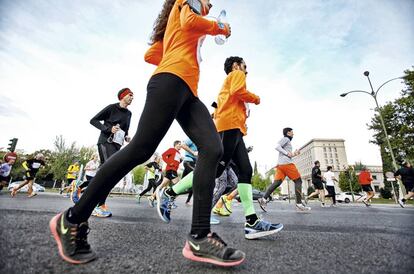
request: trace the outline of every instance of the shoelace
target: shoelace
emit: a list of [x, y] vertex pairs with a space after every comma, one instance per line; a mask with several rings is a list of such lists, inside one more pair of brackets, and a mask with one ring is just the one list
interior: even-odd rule
[[223, 247], [222, 246], [226, 247], [227, 245], [217, 234], [213, 232], [209, 238], [209, 240], [211, 240], [213, 244], [214, 244], [219, 247]]
[[76, 245], [76, 249], [80, 249], [87, 248], [87, 250], [90, 246], [87, 241], [87, 235], [89, 234], [90, 230], [87, 224], [82, 224], [78, 226], [77, 226], [76, 230], [75, 239]]
[[268, 231], [272, 226], [272, 224], [263, 220], [259, 220], [259, 221], [258, 225], [260, 229]]

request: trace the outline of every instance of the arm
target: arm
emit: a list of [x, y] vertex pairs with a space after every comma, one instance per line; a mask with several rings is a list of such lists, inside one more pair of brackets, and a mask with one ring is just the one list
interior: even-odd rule
[[291, 157], [289, 152], [288, 152], [284, 149], [283, 148], [284, 144], [285, 146], [286, 144], [289, 140], [285, 137], [281, 140], [280, 140], [276, 147], [276, 150], [286, 156]]
[[183, 141], [181, 147], [186, 151], [189, 153], [190, 153], [194, 156], [197, 157], [197, 152], [192, 150], [192, 148], [191, 150], [189, 146], [188, 148], [188, 145], [184, 142]]
[[112, 127], [108, 127], [101, 123], [100, 121], [102, 121], [109, 117], [110, 111], [110, 105], [106, 107], [93, 117], [90, 121], [90, 123], [98, 129], [102, 131], [107, 133], [111, 133]]
[[232, 78], [230, 88], [230, 94], [233, 95], [237, 96], [238, 98], [244, 102], [249, 103], [259, 104], [260, 102], [260, 98], [256, 95], [250, 92], [246, 89], [246, 75], [241, 71], [237, 70], [232, 72]]
[[215, 35], [222, 34], [228, 36], [230, 32], [228, 25], [224, 23], [224, 28], [220, 28], [217, 22], [206, 19], [201, 16], [196, 14], [191, 10], [189, 6], [185, 4], [182, 8], [180, 14], [180, 21], [182, 30], [187, 31], [187, 30], [196, 31], [204, 34]]
[[23, 168], [27, 171], [31, 170], [30, 169], [28, 165], [28, 163], [29, 165], [28, 160], [24, 161], [22, 164]]
[[144, 58], [145, 62], [158, 66], [162, 59], [163, 55], [163, 41], [157, 41], [148, 49], [144, 56]]
[[162, 154], [162, 158], [164, 162], [168, 163], [168, 160], [171, 155], [171, 150], [169, 149]]

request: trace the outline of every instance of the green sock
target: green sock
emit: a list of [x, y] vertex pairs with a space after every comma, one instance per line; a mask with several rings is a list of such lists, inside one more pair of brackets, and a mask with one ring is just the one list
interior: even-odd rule
[[238, 186], [237, 186], [240, 198], [244, 209], [245, 215], [246, 216], [253, 215], [251, 214], [256, 214], [255, 211], [253, 203], [252, 186], [251, 184], [242, 183], [238, 183]]
[[185, 192], [192, 187], [193, 179], [193, 172], [191, 172], [188, 174], [183, 178], [176, 184], [172, 187], [173, 191], [178, 195], [183, 193]]

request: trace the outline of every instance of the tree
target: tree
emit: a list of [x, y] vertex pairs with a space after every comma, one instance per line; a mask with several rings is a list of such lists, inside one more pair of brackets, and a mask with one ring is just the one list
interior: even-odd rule
[[62, 135], [56, 137], [54, 144], [54, 150], [49, 164], [50, 166], [50, 170], [53, 174], [54, 179], [61, 181], [65, 179], [67, 171], [69, 165], [73, 163], [73, 161], [79, 157], [79, 151], [76, 147], [76, 143], [74, 142], [69, 146], [67, 146], [65, 141]]
[[351, 186], [349, 185], [352, 185], [352, 191], [355, 192], [360, 192], [361, 190], [361, 186], [359, 185], [357, 176], [355, 172], [352, 168], [353, 167], [348, 167], [345, 171], [341, 171], [339, 175], [339, 186], [342, 192], [350, 192], [351, 190]]
[[[404, 78], [405, 89], [401, 90], [401, 97], [391, 102], [389, 102], [379, 110], [383, 117], [384, 121], [389, 137], [391, 146], [398, 162], [404, 159], [413, 160], [414, 158], [414, 95], [413, 91], [414, 87], [414, 66], [412, 70], [406, 70]], [[380, 122], [379, 114], [377, 112], [372, 119], [370, 124], [367, 127], [375, 132], [371, 142], [380, 146], [384, 172], [394, 170], [388, 147], [385, 139], [385, 135]]]
[[142, 184], [144, 183], [144, 179], [146, 172], [144, 165], [140, 165], [136, 167], [135, 167], [132, 172], [133, 172], [134, 184]]

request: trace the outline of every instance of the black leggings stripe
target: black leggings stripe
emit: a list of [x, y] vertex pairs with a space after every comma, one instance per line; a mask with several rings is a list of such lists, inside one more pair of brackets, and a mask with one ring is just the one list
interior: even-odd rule
[[197, 230], [206, 231], [210, 229], [210, 216], [212, 196], [214, 185], [215, 172], [218, 161], [222, 154], [222, 145], [214, 124], [206, 107], [191, 91], [182, 79], [172, 74], [162, 72], [151, 77], [147, 87], [147, 96], [145, 104], [136, 133], [129, 145], [108, 159], [101, 167], [80, 200], [71, 210], [70, 221], [79, 223], [87, 220], [100, 199], [107, 196], [116, 183], [137, 165], [141, 164], [151, 157], [173, 122], [175, 118], [190, 139], [195, 143], [199, 150], [197, 165], [194, 174], [193, 190], [194, 194], [193, 216], [192, 231]]

